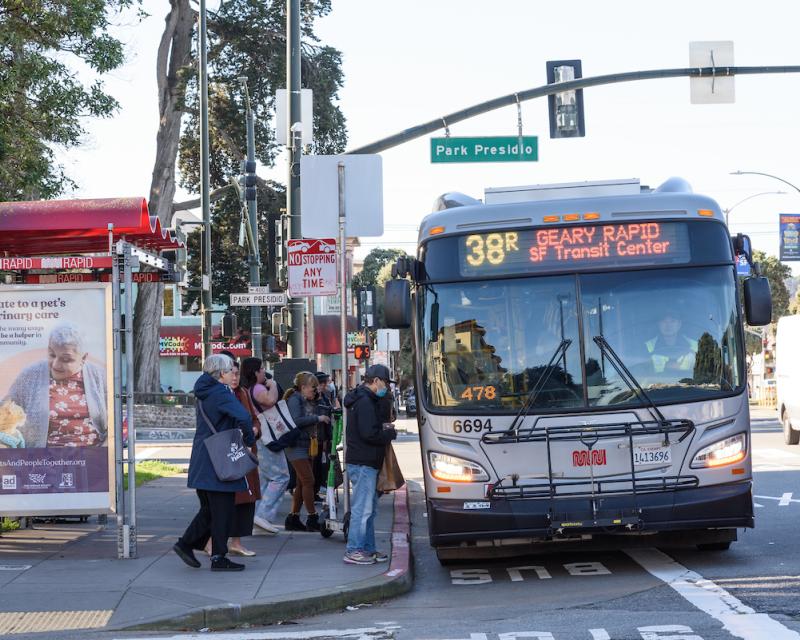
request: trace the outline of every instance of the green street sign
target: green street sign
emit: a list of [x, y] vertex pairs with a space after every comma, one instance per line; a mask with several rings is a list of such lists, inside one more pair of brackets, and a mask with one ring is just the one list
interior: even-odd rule
[[534, 136], [497, 136], [493, 137], [457, 137], [431, 138], [431, 163], [437, 163], [496, 162], [525, 162], [538, 161], [538, 138]]

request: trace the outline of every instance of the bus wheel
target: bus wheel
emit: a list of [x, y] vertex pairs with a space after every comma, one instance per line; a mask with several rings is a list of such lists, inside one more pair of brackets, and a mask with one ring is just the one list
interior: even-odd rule
[[795, 430], [792, 426], [791, 421], [788, 415], [788, 412], [784, 410], [782, 418], [784, 440], [786, 445], [796, 445], [800, 443], [800, 431]]
[[697, 545], [697, 549], [701, 551], [725, 551], [729, 549], [731, 545], [731, 541], [724, 541], [726, 542], [705, 543]]

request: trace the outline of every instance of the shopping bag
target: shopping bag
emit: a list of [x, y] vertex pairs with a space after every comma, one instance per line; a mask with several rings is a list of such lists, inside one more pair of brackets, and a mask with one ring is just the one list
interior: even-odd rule
[[201, 400], [197, 399], [196, 403], [199, 412], [211, 430], [213, 434], [204, 440], [204, 444], [208, 452], [212, 465], [219, 480], [224, 482], [240, 480], [249, 472], [257, 468], [257, 460], [244, 444], [241, 430], [237, 428], [218, 431], [211, 422], [204, 411]]
[[258, 418], [261, 425], [261, 440], [264, 446], [274, 442], [297, 428], [291, 416], [288, 406], [284, 400], [280, 400], [277, 404], [258, 414]]
[[404, 485], [405, 481], [393, 448], [391, 442], [386, 445], [383, 465], [379, 473], [377, 483], [377, 491], [383, 493], [391, 492], [398, 489]]

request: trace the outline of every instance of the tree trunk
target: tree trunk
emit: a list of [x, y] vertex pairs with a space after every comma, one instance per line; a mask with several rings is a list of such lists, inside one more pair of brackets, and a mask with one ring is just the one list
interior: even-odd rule
[[[170, 0], [171, 9], [165, 20], [166, 24], [159, 47], [157, 61], [157, 76], [160, 122], [157, 137], [157, 148], [150, 190], [149, 207], [150, 214], [159, 216], [162, 226], [169, 227], [172, 221], [172, 207], [175, 191], [175, 170], [180, 138], [186, 84], [185, 75], [192, 63], [191, 50], [195, 13], [191, 8], [188, 0]], [[158, 284], [139, 286], [134, 313], [134, 354], [135, 388], [136, 392], [158, 392], [160, 388], [159, 351], [159, 333], [163, 302], [163, 285]]]

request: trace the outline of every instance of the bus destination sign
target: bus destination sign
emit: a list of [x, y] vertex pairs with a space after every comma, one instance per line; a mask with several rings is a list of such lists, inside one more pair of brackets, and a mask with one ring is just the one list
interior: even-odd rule
[[541, 269], [549, 270], [560, 268], [623, 266], [636, 266], [667, 263], [672, 264], [690, 262], [690, 251], [686, 224], [681, 222], [636, 222], [529, 229], [466, 235], [460, 241], [460, 269], [463, 276], [522, 273]]

